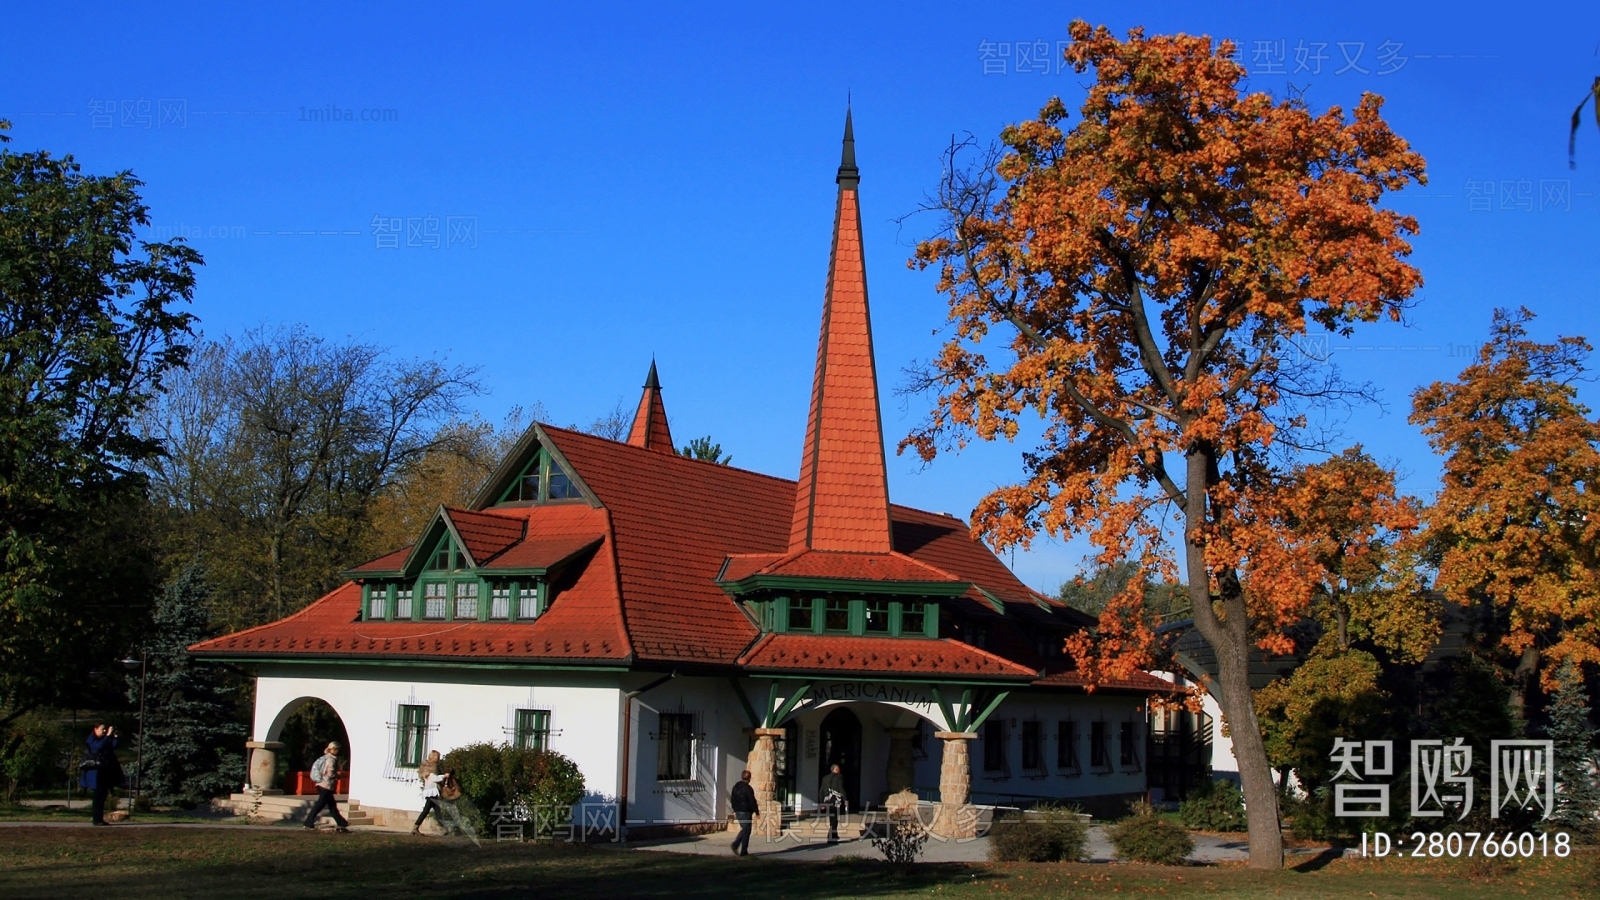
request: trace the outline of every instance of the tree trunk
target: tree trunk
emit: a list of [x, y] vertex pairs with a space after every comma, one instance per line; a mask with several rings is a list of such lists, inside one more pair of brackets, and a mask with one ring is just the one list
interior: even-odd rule
[[1249, 866], [1260, 869], [1282, 869], [1283, 847], [1278, 804], [1266, 750], [1253, 706], [1253, 694], [1247, 677], [1251, 645], [1247, 608], [1239, 585], [1231, 572], [1218, 579], [1221, 597], [1211, 595], [1212, 574], [1205, 563], [1204, 548], [1198, 540], [1209, 523], [1209, 487], [1217, 481], [1215, 454], [1207, 447], [1199, 447], [1187, 453], [1184, 545], [1186, 570], [1195, 626], [1211, 647], [1217, 660], [1217, 699], [1231, 734], [1245, 801], [1249, 840]]

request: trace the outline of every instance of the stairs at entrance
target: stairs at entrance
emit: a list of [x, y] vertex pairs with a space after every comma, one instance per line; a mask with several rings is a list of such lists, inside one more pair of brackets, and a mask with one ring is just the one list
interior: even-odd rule
[[[235, 814], [265, 824], [287, 821], [301, 822], [316, 801], [316, 796], [272, 794], [257, 794], [253, 792], [242, 792], [233, 794], [219, 804]], [[376, 825], [373, 817], [362, 809], [359, 801], [349, 800], [347, 795], [337, 795], [341, 813], [348, 820], [351, 827]], [[332, 818], [324, 814], [319, 820], [319, 824], [331, 825]]]

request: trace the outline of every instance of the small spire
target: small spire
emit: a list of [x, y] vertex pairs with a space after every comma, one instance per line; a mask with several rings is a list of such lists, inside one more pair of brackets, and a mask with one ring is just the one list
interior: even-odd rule
[[671, 454], [677, 453], [673, 445], [662, 396], [655, 360], [653, 358], [651, 365], [627, 443], [634, 446]]
[[850, 105], [847, 99], [847, 112], [844, 130], [841, 163], [836, 177], [836, 181], [841, 189], [854, 190], [858, 188], [860, 177], [856, 162], [852, 119]]

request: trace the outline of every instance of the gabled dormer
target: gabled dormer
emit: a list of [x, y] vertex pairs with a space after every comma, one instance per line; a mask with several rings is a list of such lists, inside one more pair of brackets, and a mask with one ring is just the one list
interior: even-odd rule
[[599, 499], [582, 481], [539, 424], [535, 423], [525, 433], [473, 500], [473, 508], [479, 510], [497, 506], [521, 506], [560, 503], [586, 503], [593, 507], [601, 506]]

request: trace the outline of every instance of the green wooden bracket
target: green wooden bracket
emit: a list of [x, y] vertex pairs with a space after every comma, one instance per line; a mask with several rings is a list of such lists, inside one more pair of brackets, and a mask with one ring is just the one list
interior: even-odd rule
[[730, 677], [728, 680], [733, 691], [744, 710], [752, 728], [761, 727], [761, 721], [737, 679]]
[[968, 731], [977, 731], [991, 714], [1006, 700], [1009, 695], [1009, 691], [999, 691], [983, 710], [979, 716], [971, 724]]
[[[791, 712], [803, 701], [813, 686], [812, 682], [807, 682], [791, 693], [781, 708], [777, 709], [773, 714], [768, 727], [778, 727]], [[774, 683], [774, 692], [776, 689], [776, 683]]]
[[947, 731], [958, 731], [956, 718], [950, 704], [942, 695], [938, 687], [933, 685], [932, 692], [934, 697], [942, 713]]

